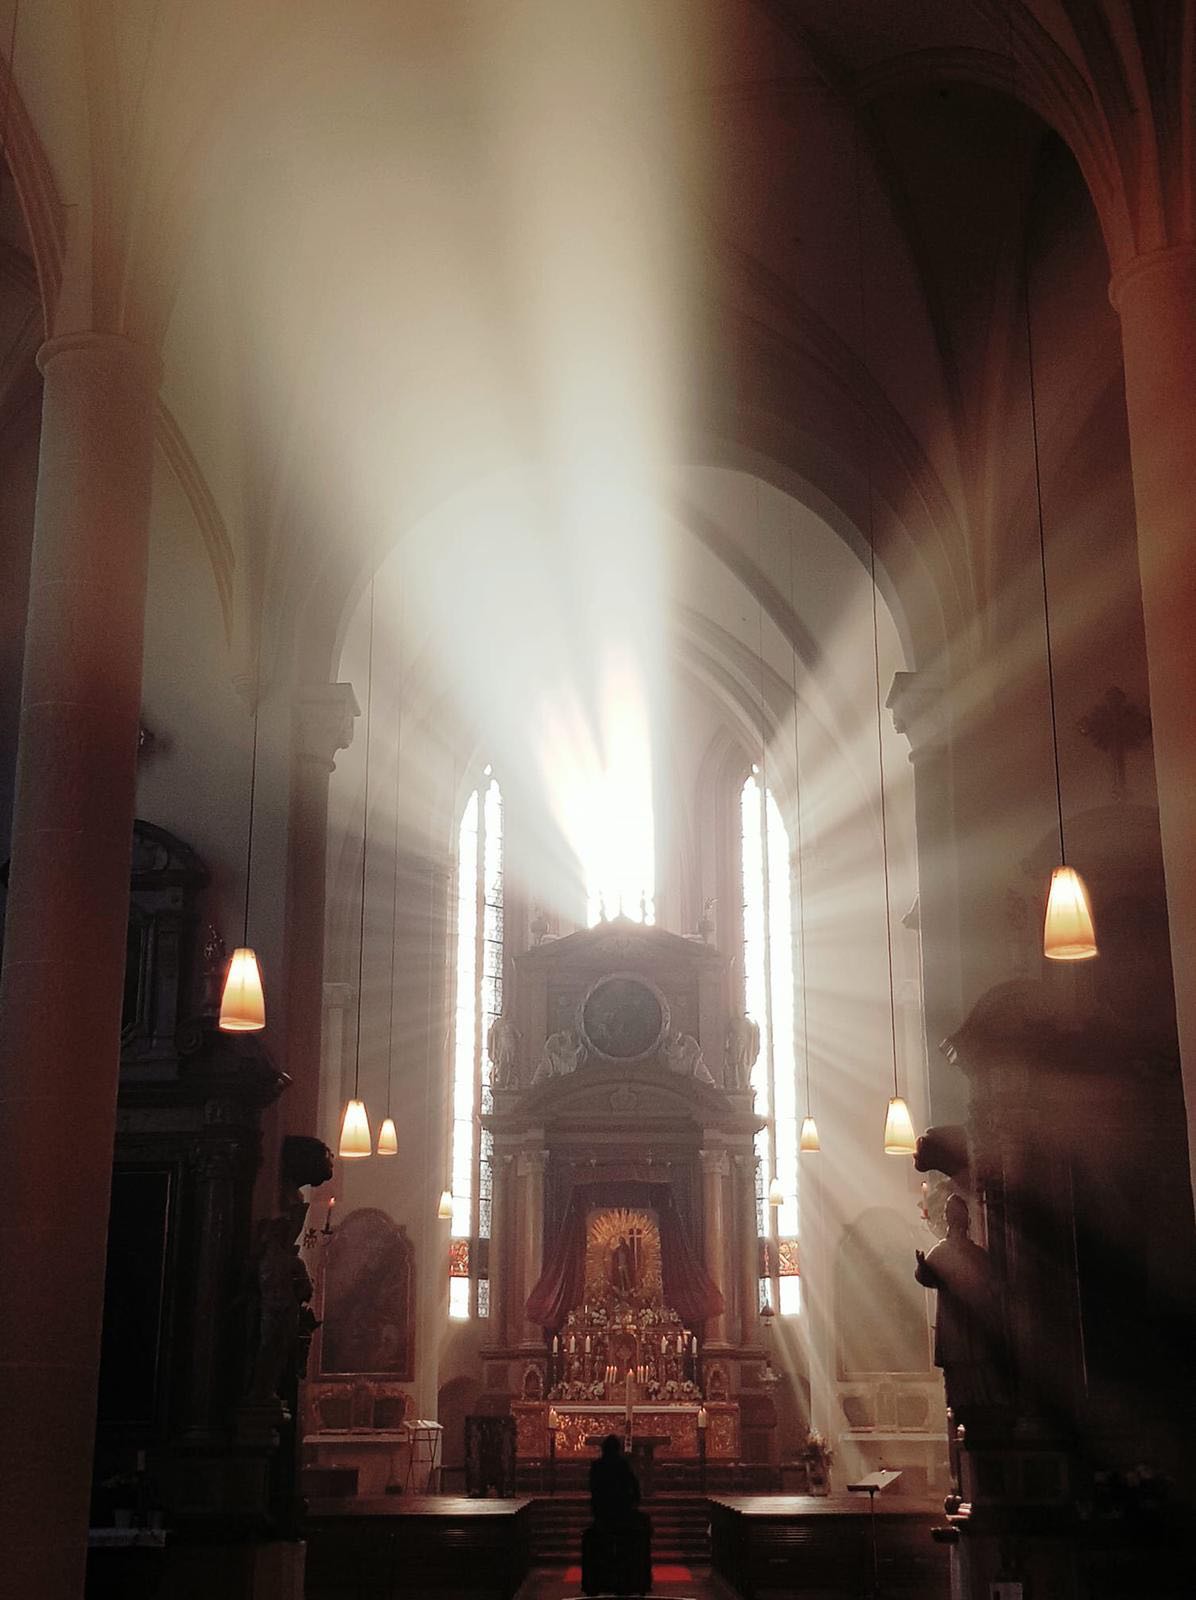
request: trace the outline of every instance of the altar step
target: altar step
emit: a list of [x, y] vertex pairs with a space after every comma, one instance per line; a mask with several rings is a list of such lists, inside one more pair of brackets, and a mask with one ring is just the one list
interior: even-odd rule
[[[710, 1564], [709, 1511], [706, 1499], [699, 1496], [657, 1495], [643, 1504], [653, 1526], [652, 1554], [654, 1563]], [[542, 1565], [572, 1564], [580, 1559], [582, 1534], [592, 1519], [588, 1494], [559, 1494], [535, 1499], [532, 1509], [531, 1538], [534, 1563]]]

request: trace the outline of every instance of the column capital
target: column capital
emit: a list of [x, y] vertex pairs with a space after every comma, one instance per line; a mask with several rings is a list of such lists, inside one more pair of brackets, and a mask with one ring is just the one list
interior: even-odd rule
[[519, 1153], [517, 1169], [520, 1175], [543, 1176], [549, 1160], [549, 1151], [542, 1149], [527, 1149]]
[[351, 685], [347, 683], [314, 683], [301, 686], [294, 699], [294, 743], [298, 754], [325, 765], [330, 773], [334, 768], [337, 750], [348, 748], [352, 741], [355, 720], [360, 714], [360, 708]]
[[923, 670], [916, 672], [902, 671], [895, 674], [886, 701], [896, 732], [910, 740], [910, 760], [916, 762], [921, 756], [941, 747], [947, 740], [947, 718], [945, 708], [945, 686], [939, 674]]
[[728, 1153], [725, 1149], [708, 1149], [702, 1148], [699, 1152], [701, 1168], [704, 1175], [725, 1176], [729, 1174], [730, 1164]]

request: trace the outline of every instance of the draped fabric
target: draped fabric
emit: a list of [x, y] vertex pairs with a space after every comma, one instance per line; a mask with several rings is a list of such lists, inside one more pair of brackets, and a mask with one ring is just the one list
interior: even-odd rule
[[[660, 1231], [663, 1299], [689, 1325], [700, 1324], [722, 1312], [725, 1303], [721, 1292], [692, 1248], [668, 1187], [653, 1184], [644, 1202], [657, 1211]], [[525, 1304], [527, 1320], [553, 1333], [564, 1325], [569, 1311], [581, 1304], [585, 1283], [586, 1232], [585, 1219], [588, 1203], [600, 1203], [580, 1186], [572, 1193], [566, 1214], [547, 1261]]]
[[527, 1320], [554, 1333], [564, 1325], [569, 1310], [580, 1305], [584, 1291], [586, 1242], [584, 1211], [575, 1194], [570, 1200], [567, 1212], [548, 1261], [525, 1303]]
[[662, 1284], [664, 1300], [688, 1325], [701, 1324], [724, 1310], [724, 1296], [692, 1249], [681, 1219], [677, 1213], [670, 1193], [666, 1190], [660, 1202], [658, 1211], [662, 1264]]

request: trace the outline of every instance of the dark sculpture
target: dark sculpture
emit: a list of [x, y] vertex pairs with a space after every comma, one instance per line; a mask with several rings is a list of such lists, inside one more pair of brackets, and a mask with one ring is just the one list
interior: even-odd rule
[[937, 1171], [953, 1178], [963, 1177], [966, 1182], [969, 1169], [969, 1155], [966, 1129], [958, 1124], [929, 1127], [916, 1141], [914, 1162], [915, 1170], [921, 1173]]
[[934, 1363], [943, 1370], [947, 1402], [957, 1421], [965, 1425], [1005, 1403], [1004, 1350], [1000, 1297], [993, 1266], [987, 1252], [970, 1240], [968, 1204], [962, 1195], [953, 1194], [946, 1203], [947, 1236], [927, 1254], [917, 1250], [914, 1277], [925, 1287], [937, 1289]]
[[282, 1144], [281, 1167], [282, 1182], [290, 1188], [297, 1189], [302, 1186], [319, 1187], [333, 1177], [333, 1158], [331, 1150], [321, 1139], [312, 1136], [286, 1135]]
[[256, 1257], [257, 1343], [248, 1395], [250, 1404], [266, 1405], [281, 1398], [289, 1377], [302, 1375], [312, 1334], [318, 1323], [309, 1309], [314, 1287], [294, 1241], [306, 1214], [305, 1206], [259, 1223]]

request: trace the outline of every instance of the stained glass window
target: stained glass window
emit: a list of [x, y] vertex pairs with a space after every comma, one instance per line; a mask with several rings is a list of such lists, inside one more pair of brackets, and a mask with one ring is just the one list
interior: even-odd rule
[[[467, 1264], [470, 1240], [488, 1240], [492, 1221], [492, 1138], [480, 1125], [480, 1115], [492, 1109], [491, 1064], [486, 1044], [492, 1022], [501, 1014], [503, 999], [503, 818], [501, 790], [487, 767], [482, 783], [470, 793], [462, 811], [457, 850], [451, 1173], [453, 1205], [451, 1232], [453, 1246], [464, 1245]], [[489, 1296], [478, 1278], [475, 1294], [468, 1264], [462, 1273], [450, 1266], [450, 1316], [457, 1318], [489, 1314]]]
[[[744, 996], [745, 1009], [760, 1027], [760, 1052], [751, 1076], [756, 1111], [768, 1121], [755, 1137], [757, 1163], [756, 1204], [758, 1233], [762, 1239], [795, 1239], [798, 1231], [798, 1154], [797, 1079], [791, 854], [788, 833], [775, 798], [754, 770], [743, 783], [740, 796]], [[768, 1251], [770, 1287], [761, 1286], [761, 1304], [771, 1304], [783, 1314], [793, 1314], [801, 1307], [798, 1277], [790, 1274], [788, 1291], [779, 1285], [777, 1251]], [[775, 1178], [783, 1197], [780, 1206], [768, 1205], [767, 1196]]]

